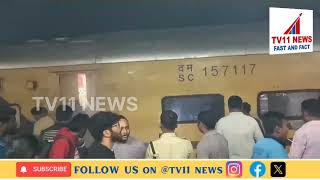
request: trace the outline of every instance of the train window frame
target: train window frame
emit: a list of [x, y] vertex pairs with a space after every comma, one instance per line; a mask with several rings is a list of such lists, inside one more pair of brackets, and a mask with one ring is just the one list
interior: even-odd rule
[[[260, 104], [260, 97], [262, 94], [271, 93], [286, 93], [303, 92], [320, 92], [320, 89], [296, 89], [292, 90], [283, 90], [267, 91], [262, 91], [258, 93], [257, 98], [257, 114], [260, 119], [262, 119], [261, 109]], [[284, 117], [288, 120], [300, 120], [303, 118], [300, 116], [286, 116]]]
[[[164, 96], [161, 100], [161, 111], [165, 110], [164, 109], [164, 105], [165, 99], [177, 97], [186, 97], [201, 96], [199, 97], [204, 96], [216, 96], [218, 95], [223, 97], [223, 112], [225, 115], [225, 96], [222, 94], [217, 93], [215, 94], [199, 94], [183, 95], [178, 95], [168, 96]], [[181, 121], [178, 121], [178, 124], [194, 124], [198, 123], [198, 120], [185, 120]]]

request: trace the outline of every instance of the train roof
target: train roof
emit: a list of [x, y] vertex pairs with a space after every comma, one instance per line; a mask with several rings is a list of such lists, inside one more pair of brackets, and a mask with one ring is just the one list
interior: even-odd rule
[[[254, 0], [236, 1], [215, 1], [205, 0], [200, 2], [191, 0], [184, 1], [185, 9], [180, 7], [182, 2], [178, 0], [171, 0], [167, 3], [170, 7], [167, 13], [165, 4], [144, 0], [129, 7], [124, 11], [119, 0], [100, 4], [103, 8], [94, 9], [94, 4], [99, 5], [96, 1], [90, 1], [93, 5], [87, 4], [89, 12], [85, 11], [85, 6], [88, 1], [78, 1], [81, 6], [72, 6], [68, 5], [60, 6], [48, 0], [29, 0], [26, 9], [21, 9], [20, 15], [25, 15], [25, 32], [23, 27], [18, 28], [21, 22], [17, 20], [3, 19], [8, 25], [16, 23], [15, 31], [6, 26], [0, 29], [0, 69], [73, 65], [141, 61], [177, 59], [256, 54], [268, 54], [269, 33], [268, 20], [268, 7], [271, 6], [314, 9], [314, 51], [319, 51], [320, 29], [319, 14], [314, 8], [320, 7], [320, 2], [312, 1], [285, 0], [280, 2], [263, 2]], [[32, 12], [31, 5], [37, 2], [42, 7], [41, 14], [45, 19], [41, 21], [38, 16], [34, 16], [25, 12]], [[16, 0], [4, 0], [0, 9], [9, 5], [16, 7], [20, 1]], [[66, 34], [65, 36], [56, 36], [57, 29], [52, 26], [67, 25], [63, 29]], [[132, 20], [132, 13], [141, 8], [141, 12], [137, 14], [138, 22], [126, 22]], [[102, 15], [95, 21], [91, 11], [95, 10]], [[116, 11], [109, 7], [117, 8], [123, 12], [118, 18], [113, 16], [117, 15]], [[96, 25], [104, 22], [105, 16], [105, 25], [109, 28], [102, 26], [103, 31], [94, 30], [101, 26]], [[71, 19], [86, 16], [85, 24], [81, 24], [82, 20]], [[89, 34], [84, 26], [93, 26], [93, 29]], [[57, 12], [71, 16], [65, 18], [58, 16]], [[37, 32], [41, 38], [34, 36], [31, 32]], [[54, 9], [45, 14], [49, 7]], [[110, 10], [110, 13], [103, 13], [103, 10]], [[152, 12], [151, 17], [145, 17]], [[170, 18], [175, 14], [176, 19]], [[10, 39], [9, 35], [16, 35]], [[112, 20], [120, 22], [115, 24]], [[0, 11], [4, 15], [6, 11]], [[48, 24], [47, 28], [42, 26]], [[127, 3], [126, 0], [120, 0]], [[0, 16], [3, 18], [8, 16]]]

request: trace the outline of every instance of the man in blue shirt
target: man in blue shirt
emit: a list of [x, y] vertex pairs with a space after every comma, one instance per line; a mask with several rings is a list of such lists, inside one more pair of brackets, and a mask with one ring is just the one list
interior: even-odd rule
[[276, 112], [268, 112], [262, 118], [266, 135], [266, 137], [260, 140], [254, 145], [253, 154], [252, 158], [255, 159], [286, 159], [288, 158], [288, 154], [285, 148], [285, 143], [287, 138], [288, 130], [289, 132], [288, 123], [284, 118], [284, 115], [280, 113]]

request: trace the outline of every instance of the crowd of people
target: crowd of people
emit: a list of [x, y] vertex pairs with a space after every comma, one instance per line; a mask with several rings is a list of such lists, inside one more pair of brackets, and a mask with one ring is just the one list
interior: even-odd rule
[[[27, 159], [33, 158], [68, 159], [187, 159], [195, 158], [202, 159], [285, 159], [289, 158], [300, 159], [306, 158], [311, 159], [320, 158], [320, 139], [316, 137], [320, 135], [320, 99], [308, 99], [302, 102], [301, 107], [304, 125], [296, 131], [292, 143], [287, 139], [290, 123], [281, 112], [268, 112], [264, 114], [261, 120], [250, 116], [250, 105], [242, 100], [240, 96], [231, 96], [228, 100], [229, 114], [225, 116], [212, 110], [203, 111], [198, 114], [198, 130], [204, 134], [194, 150], [191, 141], [177, 136], [175, 131], [178, 126], [178, 115], [172, 110], [163, 111], [160, 117], [160, 127], [162, 132], [159, 138], [148, 143], [144, 143], [130, 135], [129, 121], [125, 116], [112, 112], [98, 112], [91, 117], [86, 114], [73, 112], [72, 107], [60, 105], [56, 110], [55, 121], [50, 117], [46, 108], [32, 108], [31, 112], [35, 120], [32, 134], [19, 134], [15, 129], [16, 125], [13, 119], [14, 110], [0, 107], [0, 158]], [[285, 148], [290, 146], [289, 151]]]

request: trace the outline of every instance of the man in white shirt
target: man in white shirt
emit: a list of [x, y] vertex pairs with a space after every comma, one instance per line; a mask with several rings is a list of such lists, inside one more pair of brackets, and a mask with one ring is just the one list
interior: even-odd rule
[[178, 117], [176, 113], [170, 110], [166, 110], [168, 111], [164, 111], [161, 115], [161, 127], [162, 133], [161, 137], [157, 140], [150, 142], [150, 143], [147, 149], [146, 155], [146, 159], [192, 159], [194, 155], [193, 151], [193, 147], [190, 141], [182, 138], [178, 137], [174, 132], [177, 127], [177, 121]]
[[228, 105], [230, 114], [220, 119], [216, 126], [216, 130], [223, 135], [227, 139], [229, 148], [229, 157], [232, 159], [248, 159], [252, 157], [253, 146], [259, 139], [263, 138], [263, 135], [258, 124], [255, 119], [242, 113], [242, 99], [238, 96], [231, 96], [228, 100]]
[[319, 128], [320, 130], [320, 101], [315, 99], [308, 99], [304, 101], [303, 101], [301, 105], [302, 115], [305, 122], [305, 124], [299, 129], [295, 132], [289, 155], [289, 158], [294, 159], [319, 159], [320, 157], [320, 138], [319, 140], [320, 133]]

